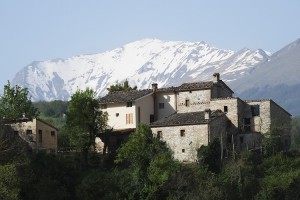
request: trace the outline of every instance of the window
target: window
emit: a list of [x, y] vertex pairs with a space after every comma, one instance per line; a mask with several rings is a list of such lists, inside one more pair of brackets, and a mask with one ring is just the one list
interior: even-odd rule
[[132, 107], [132, 102], [127, 102], [127, 107]]
[[185, 101], [185, 106], [188, 107], [190, 106], [190, 101], [191, 100], [187, 99]]
[[116, 113], [116, 117], [119, 117], [119, 113]]
[[250, 118], [244, 118], [244, 124], [246, 125], [250, 125]]
[[246, 132], [250, 132], [251, 130], [251, 122], [250, 118], [244, 118], [244, 131]]
[[183, 137], [185, 136], [185, 130], [180, 130], [180, 136]]
[[51, 136], [55, 136], [55, 131], [51, 131]]
[[101, 104], [100, 107], [102, 109], [107, 109], [107, 104]]
[[14, 131], [14, 135], [17, 136], [18, 136], [19, 132], [18, 131]]
[[191, 89], [189, 92], [190, 93], [192, 93]]
[[224, 112], [227, 113], [228, 111], [228, 106], [224, 106]]
[[185, 149], [182, 149], [182, 153], [186, 152], [185, 151]]
[[150, 123], [154, 122], [154, 115], [152, 113], [150, 116]]
[[162, 131], [157, 131], [157, 137], [158, 139], [162, 138]]
[[159, 109], [164, 109], [164, 103], [159, 103]]
[[259, 116], [260, 114], [260, 109], [259, 105], [251, 105], [251, 108], [252, 116]]
[[133, 113], [128, 113], [130, 114], [126, 114], [126, 124], [133, 124]]
[[32, 130], [27, 130], [26, 133], [28, 135], [32, 135]]
[[38, 139], [39, 143], [42, 143], [42, 130], [39, 130], [38, 133]]

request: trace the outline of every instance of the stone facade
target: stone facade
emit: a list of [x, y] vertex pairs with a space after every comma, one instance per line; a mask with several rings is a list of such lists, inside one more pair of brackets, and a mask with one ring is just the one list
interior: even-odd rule
[[163, 127], [152, 128], [153, 133], [157, 135], [157, 134], [161, 134], [161, 139], [166, 142], [169, 147], [174, 153], [174, 158], [180, 161], [195, 161], [197, 158], [197, 149], [202, 145], [208, 145], [208, 124], [200, 124], [198, 125], [185, 125], [181, 126]]
[[197, 150], [203, 145], [208, 145], [209, 141], [211, 141], [215, 138], [219, 138], [224, 149], [226, 149], [226, 133], [224, 128], [226, 121], [225, 115], [222, 115], [206, 122], [196, 124], [192, 125], [186, 125], [184, 124], [176, 126], [170, 126], [152, 127], [153, 134], [157, 137], [166, 142], [169, 147], [174, 153], [174, 158], [180, 161], [185, 162], [195, 162], [197, 159]]
[[17, 134], [23, 139], [28, 142], [32, 149], [39, 151], [53, 152], [57, 152], [57, 135], [58, 129], [51, 125], [41, 120], [37, 119], [33, 119], [32, 121], [26, 121], [10, 124], [11, 128], [14, 130], [15, 134]]
[[[99, 103], [107, 103], [107, 110], [110, 116], [114, 114], [108, 109], [114, 107], [115, 113], [118, 109], [121, 112], [126, 102], [124, 99], [131, 98], [136, 95], [140, 97], [131, 101], [136, 105], [134, 109], [135, 119], [133, 126], [128, 127], [124, 126], [123, 122], [118, 122], [112, 118], [116, 125], [113, 127], [124, 128], [134, 128], [140, 123], [150, 124], [155, 136], [158, 133], [174, 152], [174, 157], [181, 161], [195, 161], [197, 150], [201, 145], [207, 145], [213, 137], [217, 137], [221, 139], [221, 143], [224, 150], [226, 149], [229, 143], [236, 150], [254, 149], [261, 148], [261, 143], [262, 135], [270, 132], [271, 126], [277, 125], [281, 131], [280, 135], [286, 148], [288, 148], [290, 141], [290, 129], [291, 115], [272, 100], [258, 100], [244, 101], [237, 97], [233, 97], [233, 91], [221, 80], [219, 73], [214, 73], [212, 81], [191, 83], [185, 83], [177, 87], [163, 88], [158, 88], [157, 84], [153, 84], [152, 90], [143, 90], [139, 92], [129, 92], [128, 98], [124, 92], [113, 94], [103, 98]], [[223, 115], [215, 115], [214, 118], [204, 119], [198, 116], [209, 110], [213, 113], [223, 113]], [[187, 120], [185, 113], [190, 113], [189, 117], [195, 120]], [[144, 116], [143, 118], [148, 120], [138, 120], [137, 115]], [[181, 136], [181, 131], [185, 131], [185, 136]], [[141, 111], [136, 111], [138, 106]], [[143, 95], [148, 98], [142, 98]], [[146, 119], [150, 116], [150, 120]]]

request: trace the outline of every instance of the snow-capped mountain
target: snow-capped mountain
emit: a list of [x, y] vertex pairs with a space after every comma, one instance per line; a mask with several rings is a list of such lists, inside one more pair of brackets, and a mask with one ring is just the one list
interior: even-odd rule
[[248, 49], [243, 49], [236, 52], [229, 50], [218, 49], [204, 42], [161, 41], [156, 39], [147, 39], [123, 45], [123, 47], [102, 53], [90, 55], [84, 55], [76, 56], [64, 59], [57, 59], [31, 63], [16, 74], [13, 83], [26, 87], [29, 89], [33, 101], [44, 100], [48, 101], [57, 99], [66, 100], [78, 89], [83, 89], [89, 87], [95, 90], [98, 96], [104, 96], [107, 92], [107, 88], [112, 84], [128, 79], [131, 85], [136, 85], [139, 89], [149, 88], [153, 82], [157, 82], [159, 87], [176, 86], [184, 82], [189, 82], [203, 80], [210, 80], [213, 72], [220, 72], [222, 80], [227, 81], [232, 84], [236, 81], [243, 78], [256, 68], [257, 64], [268, 62], [270, 58], [266, 51], [260, 50], [252, 51]]
[[300, 39], [297, 40], [289, 44], [275, 53], [269, 57], [269, 61], [265, 62], [259, 63], [251, 73], [247, 76], [242, 79], [238, 80], [233, 84], [229, 83], [232, 87], [234, 91], [238, 93], [241, 98], [246, 99], [256, 99], [269, 98], [273, 99], [280, 105], [290, 112], [293, 115], [300, 115], [300, 108], [299, 104], [300, 100], [300, 78], [299, 80], [300, 72]]

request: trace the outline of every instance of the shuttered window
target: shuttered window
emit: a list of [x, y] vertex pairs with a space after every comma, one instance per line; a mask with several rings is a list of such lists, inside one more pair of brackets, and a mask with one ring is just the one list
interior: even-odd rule
[[133, 113], [129, 113], [127, 114], [126, 115], [126, 124], [133, 124]]

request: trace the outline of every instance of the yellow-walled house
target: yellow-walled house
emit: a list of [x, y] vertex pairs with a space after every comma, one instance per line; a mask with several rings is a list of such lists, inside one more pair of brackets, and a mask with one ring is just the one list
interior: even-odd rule
[[38, 119], [32, 119], [32, 121], [28, 120], [21, 120], [14, 123], [9, 124], [12, 129], [13, 129], [14, 133], [14, 134], [18, 135], [29, 144], [31, 148], [35, 151], [43, 151], [55, 153], [57, 152], [58, 145], [57, 142], [57, 137], [58, 129], [52, 125], [42, 120]]

